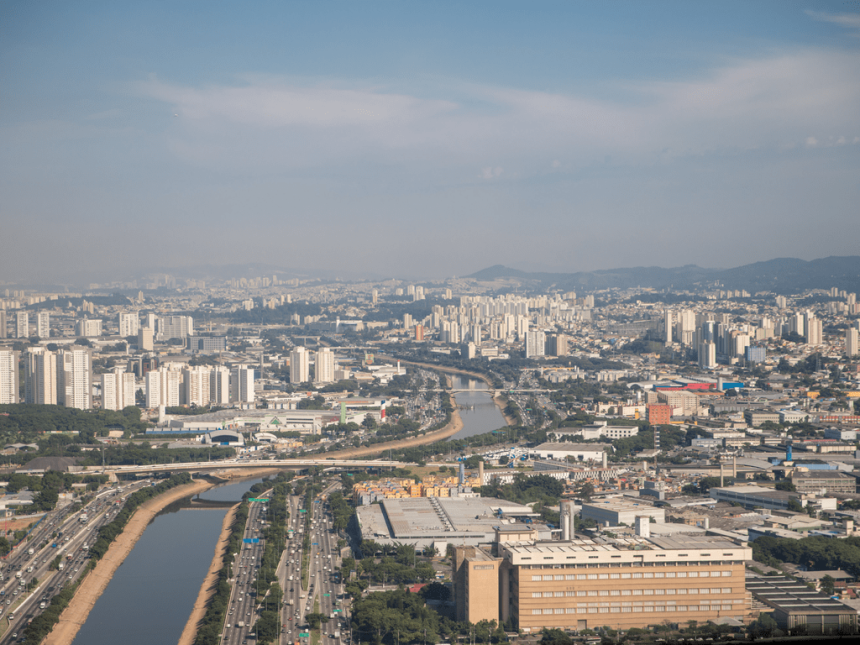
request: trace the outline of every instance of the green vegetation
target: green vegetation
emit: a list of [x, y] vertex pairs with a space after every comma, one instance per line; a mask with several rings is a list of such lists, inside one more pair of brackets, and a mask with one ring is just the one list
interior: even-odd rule
[[860, 575], [860, 537], [851, 537], [836, 540], [819, 536], [803, 538], [799, 540], [762, 536], [751, 543], [754, 560], [773, 567], [778, 567], [783, 563], [803, 564], [811, 570], [829, 570], [842, 569], [854, 576]]
[[[361, 551], [364, 557], [356, 563], [356, 571], [359, 578], [364, 579], [374, 584], [410, 584], [420, 582], [426, 582], [435, 580], [435, 571], [429, 562], [418, 560], [414, 546], [409, 544], [381, 545], [369, 540], [364, 540], [361, 544]], [[384, 556], [377, 563], [374, 555], [380, 551]]]
[[[65, 437], [67, 443], [95, 443], [95, 436], [106, 436], [108, 427], [120, 427], [133, 433], [143, 433], [149, 424], [142, 422], [140, 409], [133, 406], [126, 407], [121, 411], [97, 410], [80, 410], [63, 406], [24, 404], [0, 405], [0, 436], [6, 442], [40, 443], [40, 453], [45, 451], [40, 440], [46, 432], [62, 432], [79, 433], [79, 437]], [[51, 456], [49, 453], [39, 456]]]
[[521, 504], [528, 504], [534, 502], [540, 502], [545, 505], [553, 505], [557, 504], [564, 490], [564, 483], [547, 475], [539, 475], [528, 477], [521, 473], [515, 476], [513, 483], [504, 485], [496, 484], [482, 487], [482, 496], [496, 497]]
[[46, 609], [34, 617], [32, 621], [24, 630], [24, 641], [25, 645], [39, 645], [51, 631], [58, 621], [61, 614], [73, 597], [80, 583], [80, 580], [72, 585], [66, 586], [55, 595]]

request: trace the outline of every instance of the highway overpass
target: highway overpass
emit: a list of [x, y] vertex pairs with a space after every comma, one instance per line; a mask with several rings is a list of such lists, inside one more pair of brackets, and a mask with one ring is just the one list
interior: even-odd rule
[[414, 463], [385, 460], [327, 459], [303, 459], [259, 460], [237, 459], [231, 460], [162, 464], [110, 466], [89, 466], [75, 474], [86, 473], [103, 473], [108, 474], [172, 472], [189, 471], [193, 472], [232, 469], [274, 468], [300, 469], [315, 466], [328, 467], [366, 468], [371, 467], [394, 468], [414, 466]]

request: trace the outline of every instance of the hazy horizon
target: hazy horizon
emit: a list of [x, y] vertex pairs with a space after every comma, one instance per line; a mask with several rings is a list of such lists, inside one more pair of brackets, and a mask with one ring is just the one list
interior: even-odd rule
[[467, 275], [497, 264], [524, 270], [568, 273], [637, 266], [728, 268], [773, 259], [858, 255], [860, 184], [860, 12], [842, 2], [614, 3], [293, 3], [219, 4], [11, 1], [0, 6], [0, 83], [5, 93], [0, 118], [0, 284], [67, 284], [82, 281], [109, 282], [151, 270], [167, 272], [204, 265], [268, 264], [314, 275], [438, 278]]

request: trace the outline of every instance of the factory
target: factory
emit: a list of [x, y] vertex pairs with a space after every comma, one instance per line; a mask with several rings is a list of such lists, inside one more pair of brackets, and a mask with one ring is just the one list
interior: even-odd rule
[[431, 546], [444, 553], [449, 543], [456, 546], [486, 544], [495, 542], [497, 527], [523, 526], [541, 539], [551, 539], [551, 529], [547, 526], [534, 521], [537, 517], [530, 507], [494, 498], [445, 497], [383, 498], [378, 505], [360, 506], [355, 511], [362, 539], [382, 544], [405, 543], [422, 548]]

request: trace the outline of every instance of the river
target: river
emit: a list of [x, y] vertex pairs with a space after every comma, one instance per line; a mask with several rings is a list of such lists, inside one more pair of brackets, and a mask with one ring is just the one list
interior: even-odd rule
[[451, 375], [453, 389], [469, 389], [469, 392], [458, 393], [454, 394], [463, 424], [463, 429], [448, 440], [460, 439], [497, 430], [507, 425], [503, 415], [489, 394], [487, 385], [481, 380], [455, 375]]
[[[200, 509], [187, 507], [188, 499], [168, 507], [152, 521], [126, 559], [116, 572], [75, 638], [72, 645], [150, 645], [154, 643], [177, 643], [188, 619], [211, 561], [227, 508]], [[260, 478], [214, 488], [200, 495], [201, 499], [225, 502], [240, 501], [243, 494]]]

